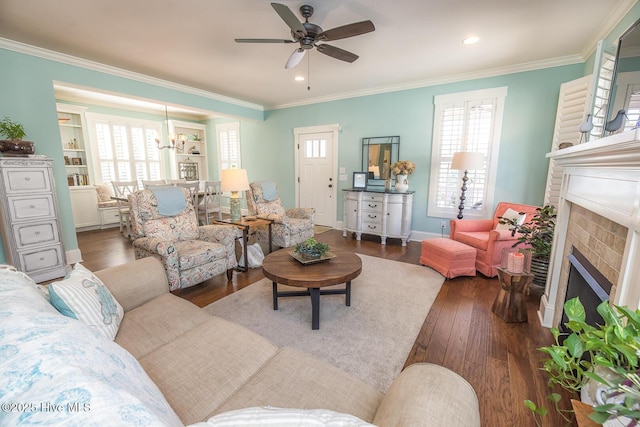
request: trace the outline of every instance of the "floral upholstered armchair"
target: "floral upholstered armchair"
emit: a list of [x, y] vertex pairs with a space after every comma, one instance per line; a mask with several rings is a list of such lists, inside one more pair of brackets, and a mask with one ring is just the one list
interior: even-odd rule
[[[500, 217], [514, 219], [520, 224], [529, 222], [535, 214], [538, 207], [534, 206], [504, 202], [498, 202], [492, 219], [462, 219], [450, 220], [450, 239], [463, 243], [476, 249], [476, 270], [488, 277], [495, 277], [497, 273], [497, 267], [501, 266], [502, 249], [511, 248], [517, 242], [519, 235], [512, 235], [511, 226], [507, 224], [500, 224]], [[523, 248], [526, 246], [518, 246]]]
[[[250, 182], [250, 190], [245, 192], [249, 214], [273, 220], [272, 229], [272, 244], [281, 247], [290, 247], [307, 239], [314, 236], [314, 220], [315, 210], [311, 208], [295, 208], [285, 209], [282, 205], [274, 183], [265, 181], [259, 182]], [[264, 227], [255, 229], [259, 241], [268, 243], [268, 229]]]
[[179, 187], [162, 188], [141, 190], [129, 195], [134, 250], [136, 259], [152, 256], [161, 260], [165, 268], [171, 291], [195, 285], [219, 274], [227, 272], [227, 279], [231, 278], [232, 270], [237, 264], [235, 254], [236, 228], [228, 225], [211, 225], [199, 226], [192, 200], [187, 189]]

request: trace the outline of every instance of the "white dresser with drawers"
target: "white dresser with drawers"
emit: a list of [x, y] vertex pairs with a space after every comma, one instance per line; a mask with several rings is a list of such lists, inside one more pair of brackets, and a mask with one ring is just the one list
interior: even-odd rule
[[66, 273], [64, 252], [52, 171], [52, 160], [42, 156], [27, 157], [0, 157], [0, 226], [7, 263], [26, 273], [37, 282], [63, 277]]
[[413, 191], [404, 193], [396, 192], [392, 190], [370, 190], [362, 191], [350, 189], [343, 191], [343, 237], [347, 236], [348, 232], [356, 232], [356, 239], [361, 240], [362, 233], [380, 236], [382, 245], [386, 244], [386, 238], [400, 238], [404, 247], [411, 235]]

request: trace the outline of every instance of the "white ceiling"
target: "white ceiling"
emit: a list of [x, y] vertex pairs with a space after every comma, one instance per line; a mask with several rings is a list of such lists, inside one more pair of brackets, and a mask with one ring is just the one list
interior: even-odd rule
[[[594, 50], [598, 40], [607, 35], [637, 0], [456, 0], [442, 1], [410, 0], [313, 0], [303, 1], [279, 0], [299, 16], [299, 6], [311, 4], [316, 11], [309, 21], [327, 29], [368, 19], [374, 22], [375, 32], [328, 43], [361, 56], [351, 64], [326, 56], [314, 50], [295, 69], [285, 70], [284, 65], [297, 44], [238, 44], [234, 38], [291, 38], [289, 29], [266, 0], [0, 0], [0, 37], [44, 48], [272, 108], [413, 87], [474, 77], [584, 61]], [[470, 35], [478, 35], [480, 43], [466, 47], [460, 41]], [[293, 81], [298, 74], [310, 79], [303, 82]]]

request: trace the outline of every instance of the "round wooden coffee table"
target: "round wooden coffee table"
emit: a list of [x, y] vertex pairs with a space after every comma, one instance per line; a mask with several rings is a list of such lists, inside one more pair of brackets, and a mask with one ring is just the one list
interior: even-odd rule
[[[292, 249], [281, 249], [268, 255], [264, 258], [262, 268], [264, 275], [273, 282], [273, 304], [274, 310], [278, 310], [278, 297], [310, 296], [312, 305], [312, 330], [319, 330], [319, 307], [320, 295], [334, 294], [345, 294], [345, 305], [350, 307], [351, 289], [351, 280], [357, 277], [362, 269], [362, 261], [355, 253], [337, 251], [333, 252], [337, 257], [328, 260], [312, 264], [303, 264], [291, 256]], [[306, 288], [306, 291], [294, 291], [278, 292], [277, 283], [289, 286]], [[337, 285], [342, 283], [346, 284], [344, 289], [321, 290], [322, 287]]]

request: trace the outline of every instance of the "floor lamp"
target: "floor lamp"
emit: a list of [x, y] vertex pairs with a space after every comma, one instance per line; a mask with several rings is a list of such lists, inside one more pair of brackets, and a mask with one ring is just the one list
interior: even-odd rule
[[221, 172], [221, 191], [226, 192], [231, 192], [231, 195], [229, 203], [230, 209], [230, 219], [233, 221], [241, 221], [241, 201], [239, 193], [242, 191], [249, 190], [249, 185], [246, 169], [223, 169]]
[[466, 198], [465, 193], [467, 189], [466, 183], [469, 179], [466, 173], [470, 170], [475, 170], [482, 169], [484, 164], [484, 157], [483, 153], [473, 152], [457, 152], [453, 154], [453, 159], [451, 165], [451, 170], [460, 170], [465, 171], [462, 180], [463, 183], [461, 189], [460, 203], [458, 207], [459, 211], [457, 218], [462, 219], [463, 218], [464, 202]]

